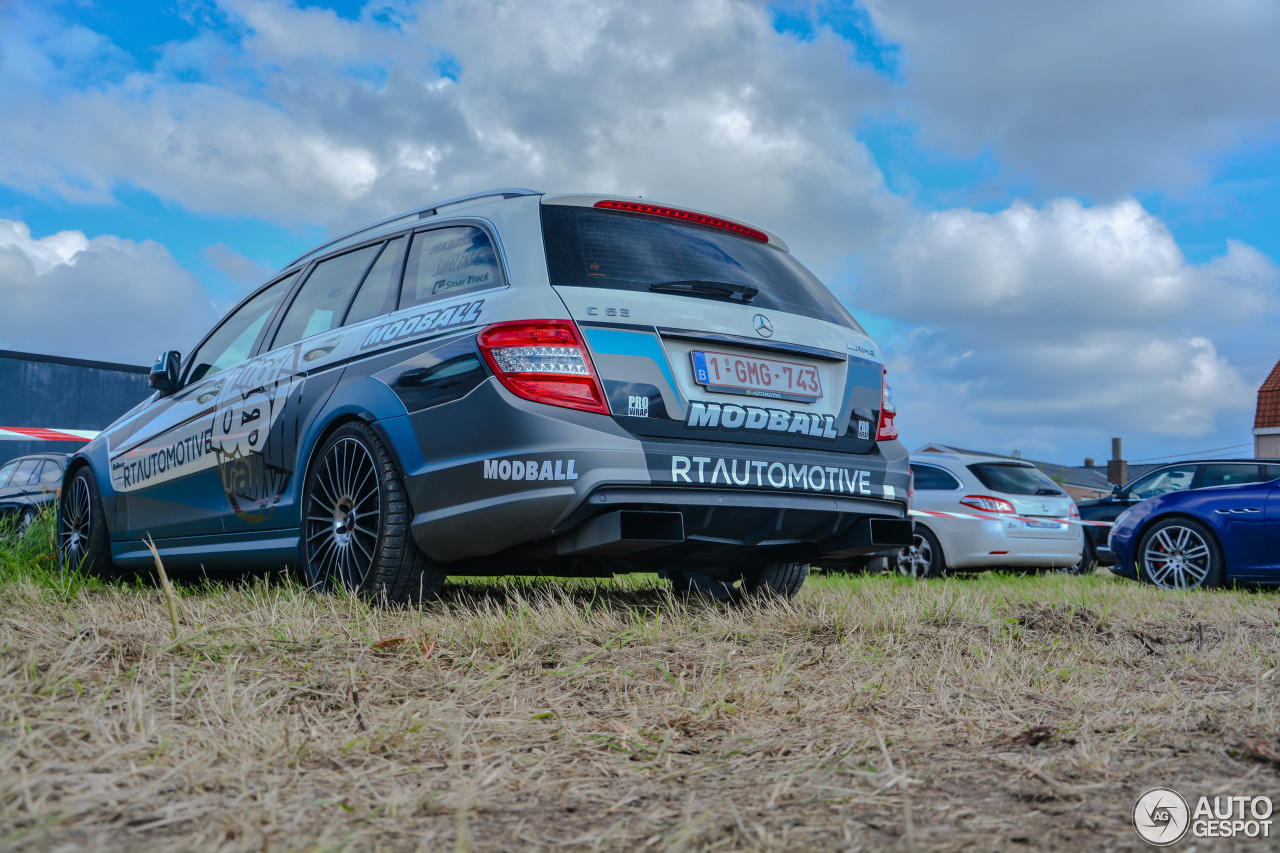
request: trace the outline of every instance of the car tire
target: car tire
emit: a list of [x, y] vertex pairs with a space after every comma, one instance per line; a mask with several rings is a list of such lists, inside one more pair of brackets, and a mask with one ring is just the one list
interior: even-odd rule
[[898, 573], [917, 579], [939, 578], [946, 574], [945, 556], [942, 547], [935, 534], [928, 528], [918, 524], [914, 528], [914, 542], [911, 547], [902, 549], [895, 553], [891, 563]]
[[437, 596], [444, 585], [445, 573], [421, 553], [411, 535], [412, 512], [401, 476], [389, 452], [371, 427], [359, 421], [341, 426], [326, 439], [312, 459], [303, 492], [300, 553], [305, 576], [311, 588], [329, 590], [341, 587], [381, 603], [402, 605]]
[[1081, 559], [1077, 564], [1061, 570], [1065, 574], [1081, 576], [1093, 574], [1097, 567], [1097, 554], [1091, 536], [1086, 532], [1084, 536]]
[[109, 576], [115, 573], [111, 559], [104, 513], [99, 490], [93, 472], [86, 464], [76, 470], [64, 490], [59, 504], [57, 526], [58, 559], [61, 568], [96, 576]]
[[1222, 586], [1225, 574], [1225, 564], [1220, 545], [1212, 531], [1200, 521], [1185, 517], [1171, 517], [1157, 522], [1143, 534], [1137, 552], [1137, 566], [1140, 579], [1159, 587], [1169, 589], [1211, 588]]
[[27, 508], [22, 511], [19, 517], [16, 533], [20, 537], [24, 535], [29, 527], [33, 524], [36, 518], [37, 514], [35, 510], [31, 508]]
[[767, 565], [745, 575], [742, 585], [745, 592], [749, 595], [763, 597], [780, 597], [786, 599], [793, 598], [805, 582], [810, 570], [810, 563], [787, 562]]
[[687, 597], [698, 597], [721, 602], [733, 602], [749, 597], [761, 598], [774, 596], [788, 599], [793, 598], [803, 584], [809, 573], [810, 565], [806, 563], [787, 562], [771, 564], [742, 571], [736, 577], [719, 574], [707, 574], [682, 570], [667, 570], [667, 574], [676, 595]]

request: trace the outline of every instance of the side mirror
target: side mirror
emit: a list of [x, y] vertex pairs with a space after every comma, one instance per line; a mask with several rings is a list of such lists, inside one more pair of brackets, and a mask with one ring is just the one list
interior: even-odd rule
[[161, 396], [167, 396], [175, 392], [178, 387], [181, 358], [180, 353], [176, 351], [168, 351], [158, 357], [149, 375], [149, 382], [150, 386], [160, 392]]

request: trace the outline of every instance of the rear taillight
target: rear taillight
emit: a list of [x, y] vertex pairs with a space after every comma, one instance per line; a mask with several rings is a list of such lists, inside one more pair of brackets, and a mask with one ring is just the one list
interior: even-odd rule
[[877, 431], [876, 441], [896, 439], [899, 434], [894, 422], [896, 411], [893, 401], [891, 389], [885, 376], [886, 372], [882, 368], [882, 400]]
[[726, 231], [758, 242], [767, 243], [769, 239], [768, 235], [758, 229], [725, 219], [695, 212], [670, 207], [630, 201], [614, 200], [602, 200], [595, 203], [594, 208], [645, 214], [679, 220]]
[[1080, 518], [1080, 512], [1077, 505], [1073, 501], [1070, 506], [1069, 517], [1076, 518]]
[[479, 346], [489, 366], [503, 386], [517, 396], [531, 401], [608, 415], [609, 411], [601, 385], [576, 325], [572, 321], [556, 320], [506, 322], [487, 326], [478, 336]]
[[1016, 510], [1010, 502], [993, 496], [969, 495], [958, 502], [965, 506], [985, 512], [992, 513], [1004, 513], [1013, 514]]

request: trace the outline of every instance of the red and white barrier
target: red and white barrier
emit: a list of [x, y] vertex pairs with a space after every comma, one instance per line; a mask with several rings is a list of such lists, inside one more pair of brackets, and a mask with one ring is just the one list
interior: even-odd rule
[[11, 440], [70, 441], [82, 442], [91, 440], [100, 433], [95, 430], [57, 429], [34, 427], [0, 427], [0, 440]]
[[1084, 526], [1113, 527], [1113, 522], [1094, 521], [1072, 518], [1044, 517], [1028, 517], [1006, 514], [997, 515], [993, 514], [978, 514], [920, 510], [912, 509], [909, 514], [919, 517], [936, 517], [998, 521], [1012, 520], [1042, 524], [1048, 523], [1074, 524]]

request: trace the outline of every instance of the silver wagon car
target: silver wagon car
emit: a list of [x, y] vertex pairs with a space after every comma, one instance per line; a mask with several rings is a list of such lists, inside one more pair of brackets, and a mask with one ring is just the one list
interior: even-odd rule
[[58, 533], [64, 562], [101, 568], [144, 568], [152, 562], [145, 540], [152, 538], [168, 568], [241, 571], [246, 566], [298, 566], [316, 586], [339, 585], [399, 602], [434, 594], [448, 575], [526, 572], [590, 575], [661, 568], [680, 589], [794, 594], [813, 560], [838, 561], [910, 542], [908, 457], [899, 440], [879, 349], [837, 299], [769, 232], [724, 217], [638, 199], [497, 189], [422, 208], [337, 239], [297, 259], [231, 311], [184, 359], [175, 351], [159, 357], [151, 378], [155, 393], [75, 455], [68, 467]]

